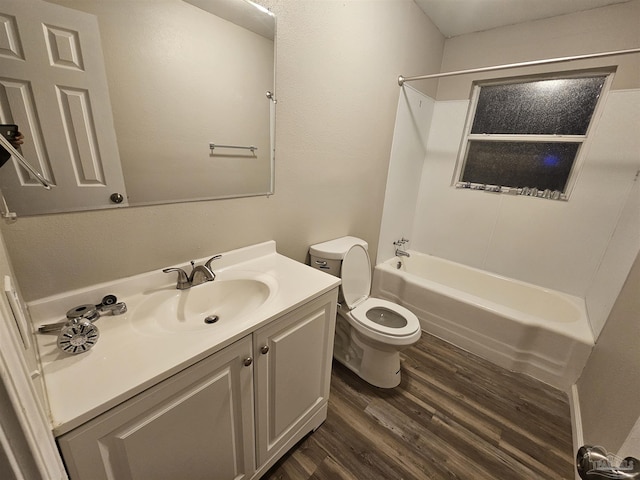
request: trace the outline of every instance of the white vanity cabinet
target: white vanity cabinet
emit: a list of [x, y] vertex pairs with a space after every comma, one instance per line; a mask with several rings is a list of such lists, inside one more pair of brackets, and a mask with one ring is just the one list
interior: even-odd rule
[[[326, 417], [331, 367], [336, 308], [337, 290], [333, 290], [258, 328], [237, 341], [190, 367], [58, 438], [58, 443], [71, 480], [93, 480], [114, 479], [139, 480], [214, 479], [218, 480], [258, 478], [295, 443], [322, 423]], [[92, 388], [80, 378], [78, 388]]]
[[[252, 355], [251, 338], [247, 337], [239, 341], [59, 438], [58, 442], [70, 479], [75, 480], [124, 479], [128, 480], [223, 479], [249, 479], [254, 469], [253, 367], [243, 365]], [[80, 388], [91, 388], [91, 383], [79, 378]]]

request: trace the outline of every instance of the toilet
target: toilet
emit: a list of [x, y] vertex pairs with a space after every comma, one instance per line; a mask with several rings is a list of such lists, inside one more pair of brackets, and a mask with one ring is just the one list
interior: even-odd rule
[[420, 339], [421, 330], [418, 318], [406, 308], [386, 300], [370, 297], [371, 281], [371, 264], [367, 249], [368, 245], [364, 240], [354, 237], [348, 236], [310, 246], [310, 258], [311, 266], [341, 278], [334, 348], [334, 358], [374, 386], [385, 388], [397, 387], [401, 380], [400, 365], [400, 351], [414, 344]]

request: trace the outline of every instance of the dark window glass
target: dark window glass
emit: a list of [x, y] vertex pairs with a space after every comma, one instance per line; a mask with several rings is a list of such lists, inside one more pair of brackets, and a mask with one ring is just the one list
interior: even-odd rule
[[479, 95], [473, 124], [471, 134], [537, 134], [560, 135], [585, 135], [607, 76], [544, 80], [510, 84], [482, 86]]
[[492, 141], [470, 141], [467, 150], [466, 159], [461, 181], [466, 182], [512, 187], [523, 187], [564, 191], [572, 166], [574, 159], [581, 144], [576, 142], [514, 142]]

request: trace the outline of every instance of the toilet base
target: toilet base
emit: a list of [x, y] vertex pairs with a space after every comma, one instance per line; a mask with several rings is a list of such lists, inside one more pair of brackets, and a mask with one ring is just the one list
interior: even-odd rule
[[401, 380], [400, 353], [399, 349], [389, 349], [388, 345], [384, 350], [375, 347], [374, 343], [362, 337], [359, 333], [349, 326], [348, 322], [339, 315], [336, 324], [336, 336], [334, 344], [334, 358], [372, 385], [382, 388], [393, 388], [399, 385]]
[[[358, 367], [358, 366], [334, 353], [334, 358], [339, 362], [351, 370], [368, 383], [379, 388], [393, 388], [399, 385], [401, 380], [401, 371], [400, 367], [399, 354], [396, 354], [396, 359], [382, 366], [385, 370], [384, 373], [381, 371], [375, 371], [370, 368], [364, 370]], [[397, 364], [397, 369], [393, 365]], [[390, 366], [392, 368], [386, 368]]]

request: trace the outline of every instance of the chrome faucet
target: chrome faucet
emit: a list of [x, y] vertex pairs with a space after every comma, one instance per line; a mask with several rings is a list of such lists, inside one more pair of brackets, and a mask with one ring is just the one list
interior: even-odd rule
[[205, 264], [196, 266], [194, 261], [191, 261], [192, 270], [189, 276], [182, 268], [168, 268], [161, 270], [165, 273], [173, 272], [174, 271], [178, 273], [176, 288], [180, 290], [184, 290], [207, 282], [215, 280], [216, 276], [211, 267], [211, 261], [221, 258], [221, 255], [215, 255], [205, 262]]
[[397, 247], [395, 251], [395, 255], [399, 257], [410, 257], [410, 254], [404, 250], [404, 247], [405, 243], [409, 242], [409, 240], [402, 237], [401, 239], [394, 242], [393, 241], [393, 245]]

